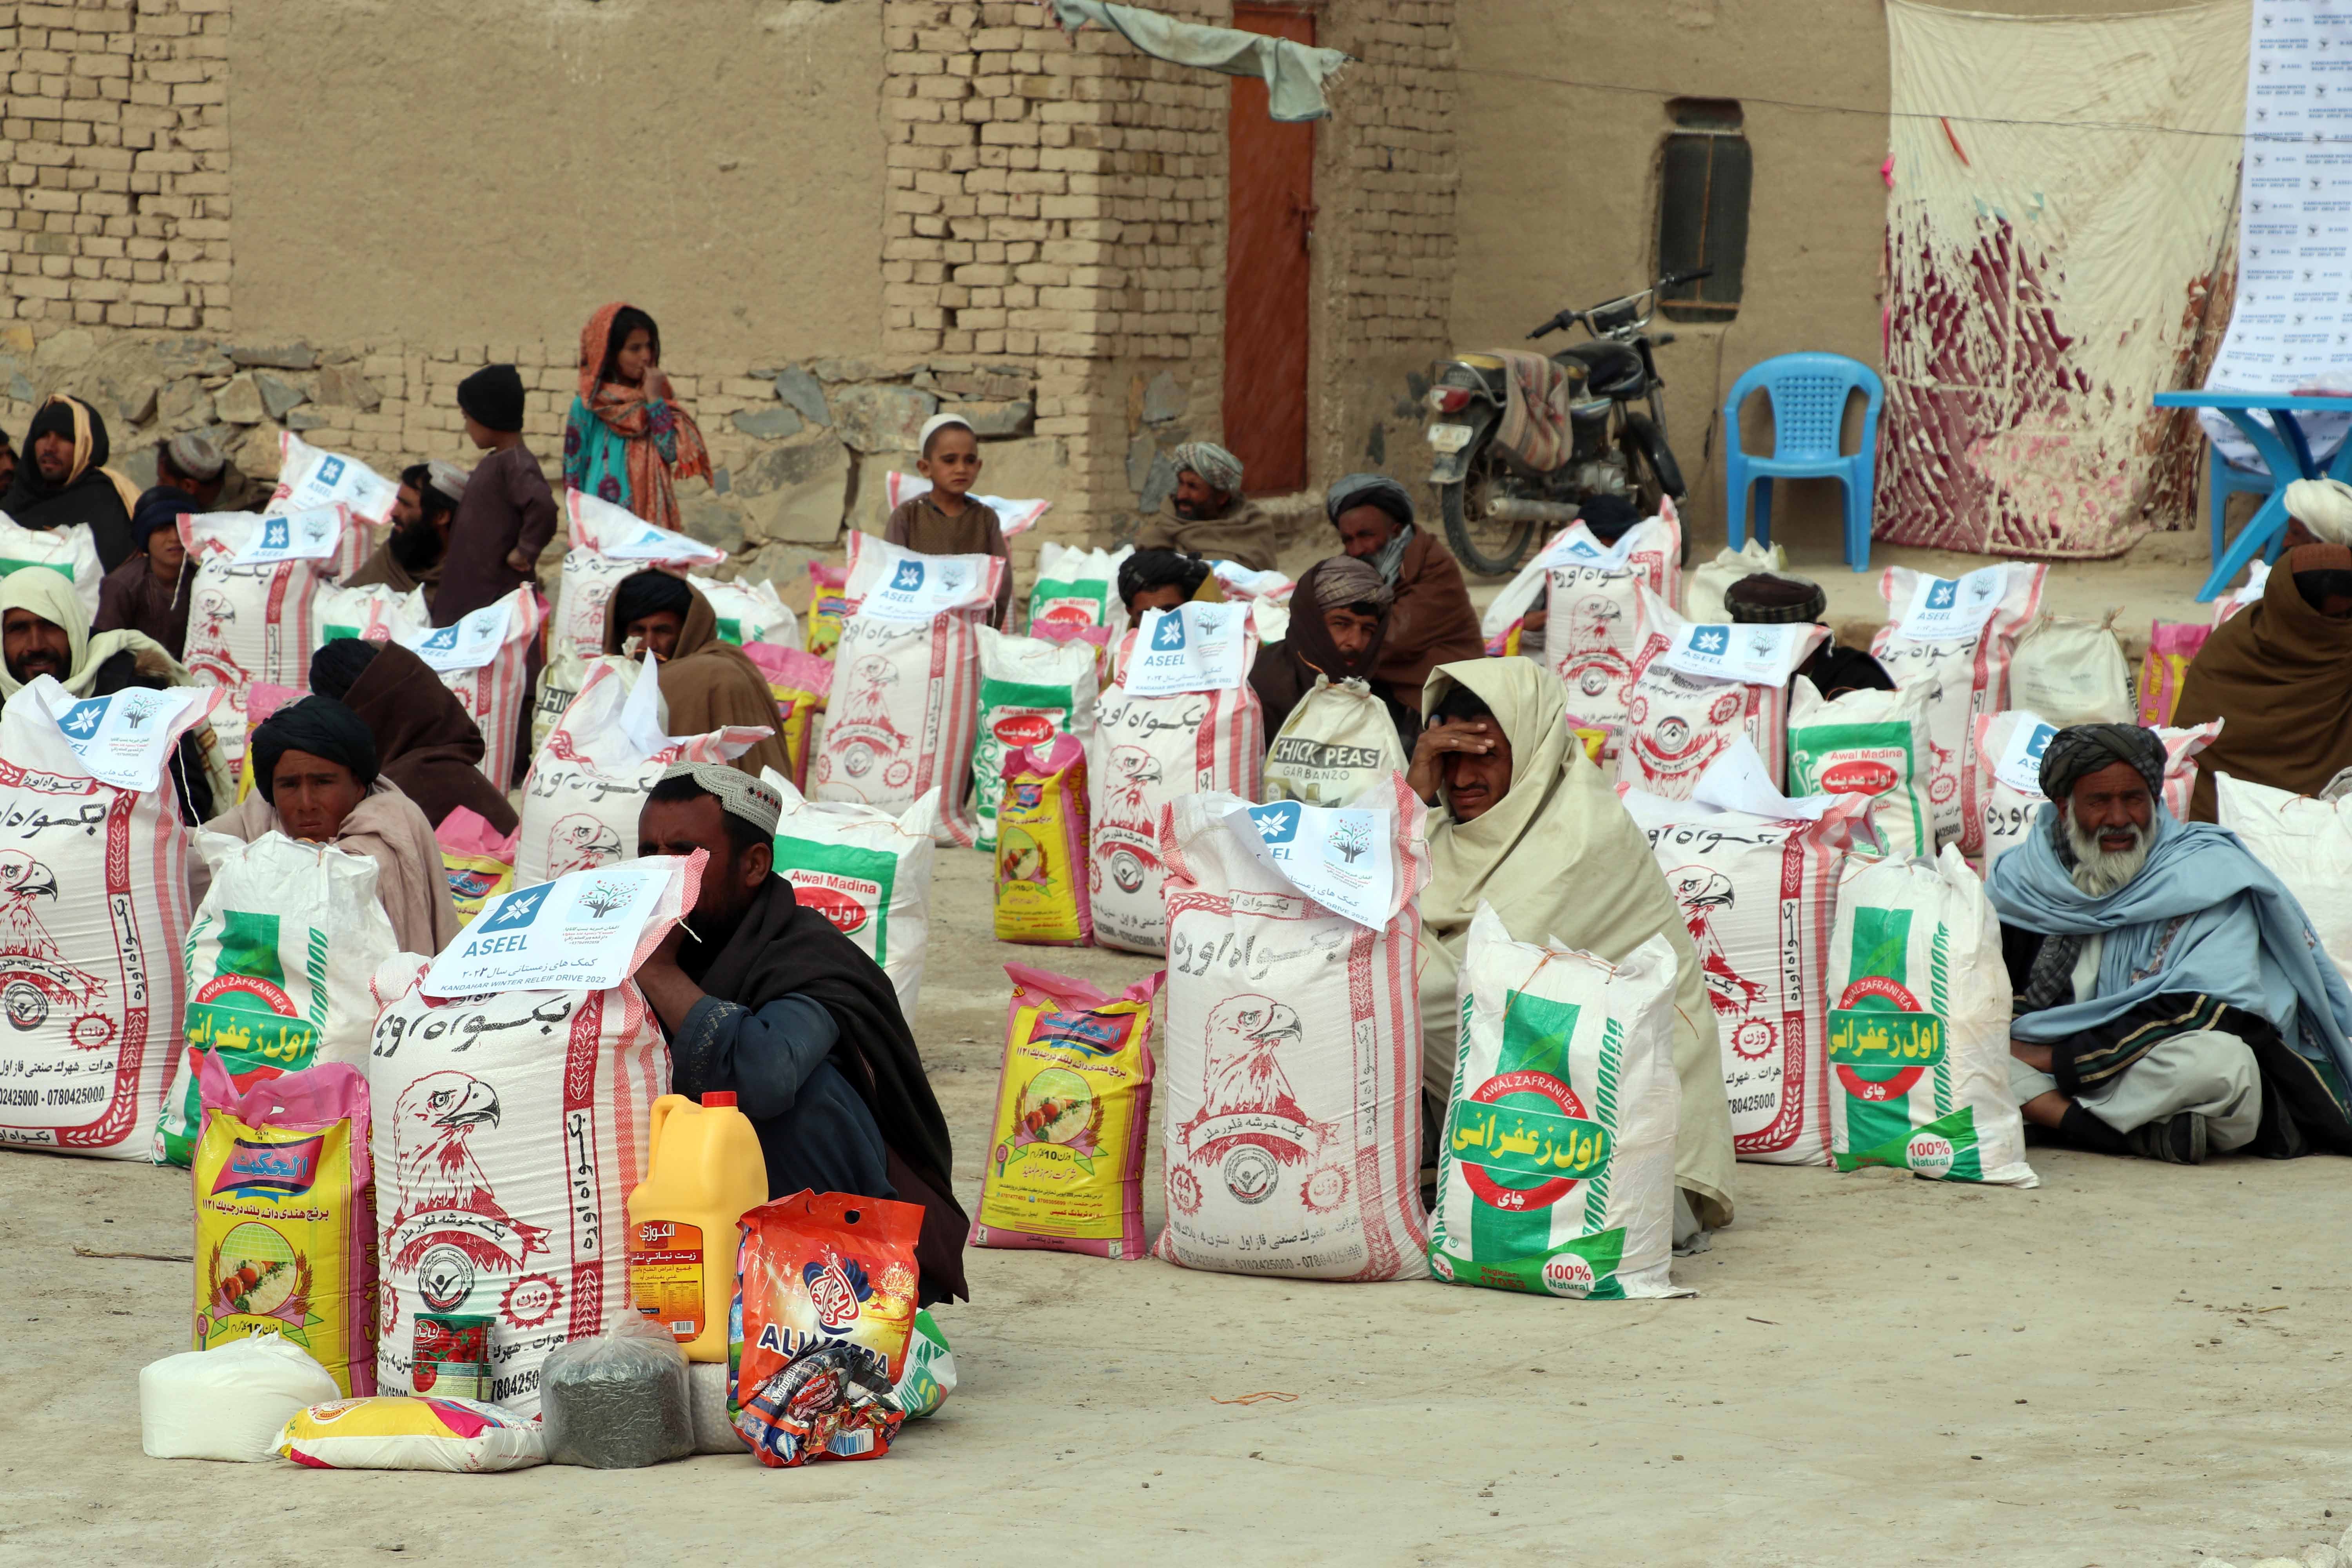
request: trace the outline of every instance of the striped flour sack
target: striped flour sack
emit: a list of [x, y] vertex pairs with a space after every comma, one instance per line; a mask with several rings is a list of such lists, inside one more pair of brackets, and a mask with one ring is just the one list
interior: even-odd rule
[[941, 802], [935, 840], [971, 847], [980, 828], [969, 799], [980, 681], [978, 630], [992, 606], [1006, 564], [995, 555], [927, 556], [855, 532], [849, 538], [848, 596], [854, 608], [841, 628], [822, 740], [811, 773], [810, 798], [872, 805], [896, 815], [935, 789]]
[[1762, 1163], [1822, 1165], [1830, 1163], [1823, 1001], [1830, 940], [1838, 905], [1838, 885], [1872, 800], [1853, 794], [1790, 806], [1807, 815], [1767, 816], [1625, 792], [1625, 806], [1646, 834], [1699, 955], [1709, 1002], [1716, 1015], [1737, 1158]]
[[1789, 730], [1788, 789], [1791, 795], [1860, 794], [1878, 798], [1874, 825], [1891, 853], [1899, 856], [1933, 853], [1934, 841], [1933, 808], [1929, 798], [1931, 742], [1927, 714], [1929, 693], [1924, 686], [1895, 690], [1856, 690], [1825, 700], [1808, 679], [1795, 681]]
[[1770, 780], [1784, 776], [1789, 686], [1796, 669], [1829, 636], [1826, 628], [1813, 624], [1764, 625], [1699, 624], [1686, 620], [1644, 584], [1637, 587], [1642, 637], [1625, 691], [1625, 725], [1619, 738], [1617, 782], [1669, 799], [1687, 799], [1704, 771], [1744, 734], [1754, 743]]
[[446, 626], [413, 631], [394, 637], [435, 669], [476, 722], [486, 745], [480, 771], [502, 791], [511, 779], [522, 703], [529, 681], [527, 658], [543, 618], [539, 595], [527, 584]]
[[379, 531], [390, 528], [399, 487], [354, 458], [312, 447], [289, 431], [280, 432], [279, 480], [264, 510], [264, 516], [291, 514], [340, 504], [347, 509], [352, 524], [346, 532], [333, 574], [341, 578], [358, 569], [373, 552]]
[[1638, 523], [1610, 545], [1601, 544], [1582, 523], [1571, 524], [1546, 552], [1548, 588], [1545, 662], [1564, 683], [1570, 714], [1579, 725], [1606, 731], [1603, 757], [1616, 757], [1634, 662], [1643, 647], [1641, 594], [1645, 588], [1671, 605], [1680, 595], [1680, 528], [1669, 501], [1663, 516]]
[[1417, 1189], [1420, 1137], [1419, 893], [1430, 878], [1424, 806], [1395, 775], [1341, 808], [1253, 804], [1225, 793], [1189, 794], [1161, 813], [1161, 851], [1167, 865], [1168, 974], [1161, 1086], [1167, 1096], [1164, 1143], [1167, 1223], [1153, 1249], [1162, 1260], [1205, 1270], [1364, 1281], [1421, 1277], [1427, 1240]]
[[2021, 1119], [2010, 1089], [2008, 1068], [2011, 993], [1997, 921], [1983, 889], [1955, 845], [1934, 861], [1892, 858], [1865, 865], [1843, 884], [1829, 971], [1832, 1148], [1839, 1171], [1886, 1164], [1931, 1178], [2035, 1187], [2039, 1180], [2025, 1160]]
[[523, 786], [515, 856], [515, 883], [525, 886], [635, 858], [637, 823], [646, 794], [672, 761], [731, 762], [766, 734], [759, 728], [734, 727], [691, 737], [670, 737], [651, 655], [638, 667], [614, 657], [591, 663], [587, 683], [539, 752]]
[[183, 514], [178, 530], [194, 575], [190, 587], [190, 615], [183, 662], [195, 678], [225, 689], [229, 697], [213, 710], [213, 722], [226, 758], [233, 767], [242, 760], [247, 742], [245, 703], [247, 689], [255, 681], [307, 689], [309, 659], [318, 644], [313, 603], [318, 588], [339, 570], [350, 522], [347, 510], [338, 505], [269, 517], [252, 513]]
[[1041, 624], [1055, 623], [1071, 626], [1104, 626], [1111, 629], [1115, 637], [1124, 632], [1129, 623], [1124, 603], [1116, 592], [1118, 569], [1133, 552], [1133, 546], [1123, 546], [1117, 552], [1073, 547], [1048, 542], [1041, 545], [1036, 577], [1029, 600], [1029, 624], [1033, 637]]
[[190, 846], [165, 770], [181, 734], [205, 721], [220, 695], [214, 688], [131, 689], [105, 699], [77, 700], [44, 675], [16, 692], [0, 714], [0, 1146], [145, 1161], [179, 1039], [185, 994], [180, 960], [191, 917], [187, 878]]
[[1461, 1035], [1455, 1078], [1438, 1152], [1439, 1183], [1428, 1247], [1429, 1272], [1443, 1281], [1586, 1300], [1688, 1296], [1670, 1281], [1674, 1213], [1674, 1149], [1680, 1092], [1672, 1058], [1675, 955], [1664, 936], [1652, 936], [1617, 966], [1576, 950], [1513, 942], [1491, 907], [1482, 902], [1472, 921], [1460, 981]]
[[793, 884], [798, 903], [820, 912], [882, 968], [895, 988], [904, 1017], [914, 1019], [923, 974], [929, 926], [928, 908], [935, 856], [936, 795], [929, 793], [900, 815], [853, 804], [811, 802], [771, 767], [761, 776], [784, 803], [772, 842], [774, 873]]
[[639, 519], [626, 508], [568, 489], [563, 496], [569, 543], [561, 569], [551, 637], [550, 658], [563, 653], [586, 660], [604, 653], [607, 606], [613, 591], [625, 577], [653, 567], [684, 576], [691, 567], [707, 571], [725, 561], [728, 552]]
[[1900, 566], [1887, 568], [1879, 585], [1891, 618], [1874, 637], [1871, 650], [1900, 688], [1923, 687], [1928, 691], [1927, 719], [1933, 762], [1929, 785], [1937, 844], [1957, 841], [1967, 855], [1980, 852], [1981, 813], [1974, 795], [1979, 777], [1968, 762], [1975, 717], [2010, 707], [2010, 679], [2016, 641], [2039, 611], [2046, 567], [2013, 561], [1979, 569], [1957, 579], [1940, 579]]
[[[1160, 822], [1163, 809], [1181, 796], [1214, 790], [1253, 800], [1261, 794], [1265, 744], [1262, 704], [1244, 677], [1258, 647], [1244, 605], [1187, 605], [1178, 611], [1148, 612], [1138, 646], [1167, 638], [1167, 625], [1184, 628], [1184, 651], [1196, 656], [1208, 647], [1214, 656], [1178, 669], [1144, 672], [1141, 651], [1129, 658], [1129, 685], [1114, 685], [1104, 694], [1087, 746], [1087, 768], [1092, 838], [1087, 883], [1097, 943], [1139, 952], [1160, 953], [1167, 942]], [[1162, 691], [1171, 683], [1193, 689], [1146, 695], [1131, 684], [1140, 679]]]

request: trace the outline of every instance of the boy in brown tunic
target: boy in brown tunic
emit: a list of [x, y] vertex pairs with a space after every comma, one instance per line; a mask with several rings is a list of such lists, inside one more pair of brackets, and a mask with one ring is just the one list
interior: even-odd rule
[[931, 482], [932, 489], [900, 504], [889, 516], [884, 534], [886, 542], [925, 555], [993, 554], [1007, 563], [989, 623], [996, 630], [1009, 629], [1013, 586], [1009, 549], [995, 510], [969, 495], [982, 468], [976, 436], [969, 423], [957, 415], [935, 415], [922, 428], [919, 472]]

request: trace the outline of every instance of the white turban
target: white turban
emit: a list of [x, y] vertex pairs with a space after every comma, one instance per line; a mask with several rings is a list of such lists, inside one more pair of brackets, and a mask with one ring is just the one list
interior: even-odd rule
[[2352, 545], [2352, 487], [2337, 479], [2324, 479], [2294, 480], [2286, 487], [2284, 498], [2285, 509], [2320, 542], [2340, 545]]
[[431, 459], [428, 463], [430, 487], [452, 501], [462, 501], [470, 476], [469, 470], [455, 463], [441, 459]]

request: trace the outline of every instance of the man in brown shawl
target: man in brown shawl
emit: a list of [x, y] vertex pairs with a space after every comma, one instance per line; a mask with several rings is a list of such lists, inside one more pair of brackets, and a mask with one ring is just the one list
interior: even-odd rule
[[2224, 731], [2197, 759], [2199, 773], [2190, 812], [2191, 820], [2215, 821], [2217, 773], [2298, 794], [2316, 795], [2352, 763], [2352, 547], [2320, 542], [2290, 549], [2270, 574], [2263, 598], [2214, 630], [2188, 668], [2172, 722], [2183, 728], [2221, 718]]
[[177, 532], [177, 518], [190, 508], [188, 496], [177, 488], [159, 485], [142, 494], [132, 512], [131, 531], [140, 548], [101, 580], [99, 609], [91, 627], [93, 632], [129, 630], [143, 634], [177, 658], [184, 655], [190, 608], [189, 595], [182, 591], [187, 556]]
[[1242, 494], [1244, 466], [1231, 452], [1213, 443], [1202, 441], [1181, 444], [1170, 455], [1178, 470], [1175, 488], [1160, 516], [1144, 525], [1134, 542], [1138, 550], [1161, 548], [1188, 552], [1212, 561], [1232, 561], [1253, 571], [1270, 571], [1277, 565], [1280, 543], [1276, 522]]
[[1388, 626], [1391, 595], [1372, 566], [1342, 554], [1316, 563], [1302, 575], [1291, 597], [1292, 614], [1284, 640], [1262, 646], [1248, 678], [1263, 706], [1266, 733], [1275, 734], [1313, 688], [1318, 674], [1336, 681], [1355, 678], [1371, 684], [1399, 729], [1401, 744], [1408, 752], [1420, 728], [1418, 712], [1404, 709], [1382, 684], [1370, 680], [1370, 673], [1379, 663]]
[[501, 836], [514, 833], [520, 820], [514, 808], [481, 771], [486, 742], [470, 712], [437, 673], [405, 647], [339, 637], [325, 643], [310, 661], [310, 686], [314, 693], [342, 701], [365, 723], [375, 740], [380, 773], [418, 805], [436, 828], [459, 805], [477, 812]]
[[1412, 499], [1401, 483], [1378, 474], [1353, 474], [1339, 481], [1327, 493], [1326, 510], [1347, 554], [1374, 568], [1392, 595], [1384, 639], [1370, 672], [1372, 683], [1412, 707], [1436, 665], [1483, 657], [1485, 649], [1477, 614], [1471, 604], [1460, 567], [1433, 536], [1417, 530]]
[[764, 677], [740, 648], [719, 637], [716, 614], [705, 597], [677, 575], [648, 569], [621, 580], [608, 603], [605, 654], [636, 658], [648, 651], [657, 659], [661, 691], [667, 711], [667, 730], [673, 736], [707, 733], [727, 726], [764, 726], [772, 732], [739, 758], [733, 765], [756, 778], [764, 765], [790, 777], [790, 760], [780, 733], [778, 706]]

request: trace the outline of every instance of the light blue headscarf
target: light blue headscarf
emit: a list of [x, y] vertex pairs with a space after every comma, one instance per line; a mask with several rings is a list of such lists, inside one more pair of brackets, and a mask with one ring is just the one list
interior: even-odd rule
[[2296, 899], [2229, 831], [2209, 824], [2181, 822], [2158, 803], [2155, 837], [2143, 870], [2121, 889], [2102, 898], [2082, 891], [2060, 858], [2059, 805], [2042, 805], [2032, 833], [1993, 863], [1986, 889], [2002, 922], [2052, 936], [2105, 935], [2095, 997], [2029, 1014], [2012, 1020], [2011, 1034], [2027, 1042], [2055, 1043], [2105, 1025], [2162, 994], [2201, 994], [2271, 1020], [2293, 1050], [2319, 1065], [2340, 1099], [2352, 1072], [2352, 992], [2328, 959]]

